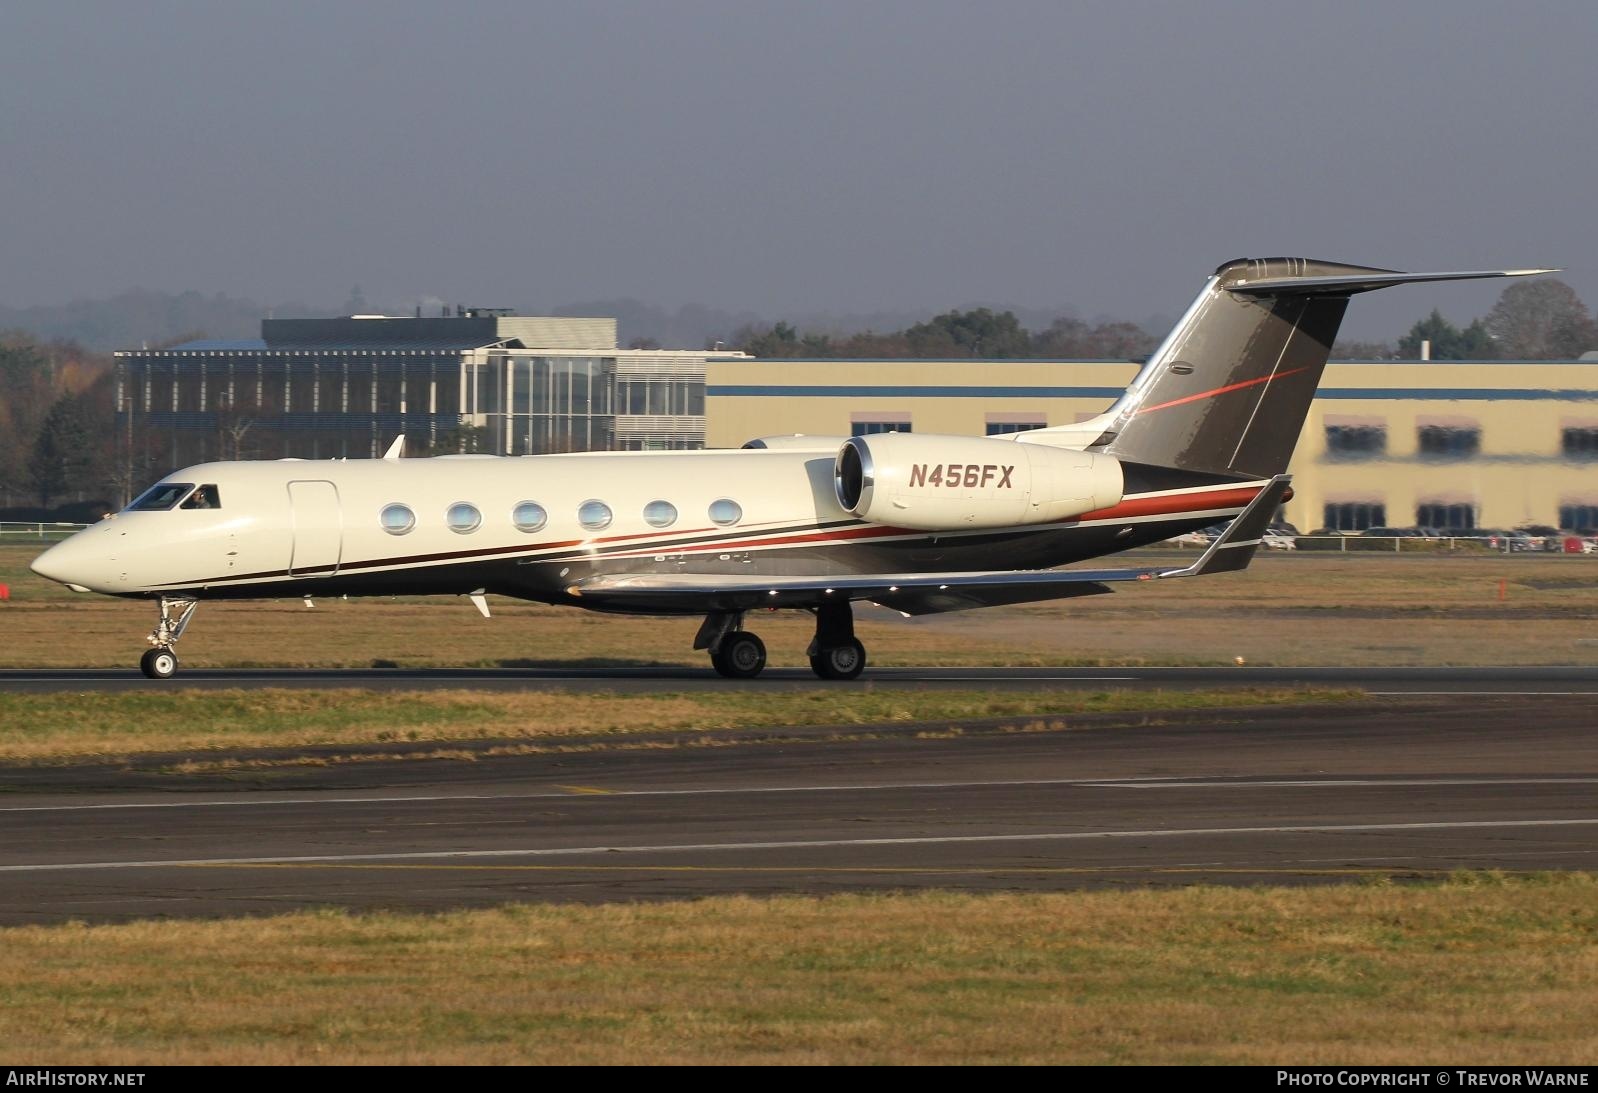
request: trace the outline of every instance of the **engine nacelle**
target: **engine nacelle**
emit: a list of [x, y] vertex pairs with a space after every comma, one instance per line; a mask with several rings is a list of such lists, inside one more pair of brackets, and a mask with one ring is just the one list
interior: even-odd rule
[[1122, 467], [1115, 458], [1081, 451], [986, 438], [887, 433], [848, 439], [840, 448], [835, 465], [835, 485], [840, 506], [852, 514], [871, 521], [919, 530], [945, 531], [1016, 526], [1064, 520], [1119, 503], [1123, 493]]

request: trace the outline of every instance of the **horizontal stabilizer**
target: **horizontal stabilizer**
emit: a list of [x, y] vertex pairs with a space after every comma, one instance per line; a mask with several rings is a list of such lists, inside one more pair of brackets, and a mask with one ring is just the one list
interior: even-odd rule
[[1557, 269], [1525, 269], [1521, 270], [1504, 270], [1407, 273], [1396, 271], [1374, 271], [1353, 275], [1294, 277], [1268, 277], [1256, 280], [1241, 279], [1225, 287], [1231, 292], [1252, 296], [1312, 295], [1348, 295], [1402, 284], [1507, 277], [1519, 277], [1561, 272]]

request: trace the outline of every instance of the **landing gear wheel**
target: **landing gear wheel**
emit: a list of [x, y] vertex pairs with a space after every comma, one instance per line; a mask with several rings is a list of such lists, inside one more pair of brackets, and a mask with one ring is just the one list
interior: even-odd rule
[[716, 651], [711, 654], [713, 667], [722, 677], [746, 679], [756, 677], [765, 667], [767, 656], [765, 647], [760, 638], [752, 633], [741, 631], [735, 631], [724, 638]]
[[178, 666], [178, 661], [173, 650], [166, 648], [153, 648], [144, 653], [140, 662], [141, 671], [147, 677], [153, 679], [168, 679], [174, 675]]
[[815, 674], [823, 679], [840, 680], [851, 680], [860, 676], [866, 665], [866, 654], [863, 646], [858, 640], [850, 638], [846, 642], [822, 648], [810, 657], [810, 664]]

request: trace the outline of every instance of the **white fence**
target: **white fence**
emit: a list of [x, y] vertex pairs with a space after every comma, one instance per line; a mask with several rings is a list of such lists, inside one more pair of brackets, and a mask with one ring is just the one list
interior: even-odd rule
[[[1356, 533], [1347, 535], [1299, 536], [1269, 536], [1262, 545], [1268, 550], [1275, 549], [1350, 553], [1453, 552], [1517, 554], [1532, 553], [1598, 554], [1598, 544], [1593, 537], [1577, 536], [1363, 536]], [[1204, 550], [1209, 543], [1193, 538], [1179, 537], [1163, 542], [1157, 546]]]
[[8, 522], [0, 521], [0, 543], [22, 540], [47, 540], [64, 538], [88, 526], [84, 524], [62, 522], [40, 521]]

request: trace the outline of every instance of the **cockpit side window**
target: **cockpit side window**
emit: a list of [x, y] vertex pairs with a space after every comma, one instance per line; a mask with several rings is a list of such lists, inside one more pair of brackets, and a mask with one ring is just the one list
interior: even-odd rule
[[196, 488], [192, 494], [181, 505], [181, 509], [216, 509], [221, 507], [218, 487], [214, 484], [202, 484]]
[[165, 511], [174, 508], [178, 503], [194, 486], [190, 483], [182, 483], [162, 482], [152, 487], [130, 504], [129, 511]]

